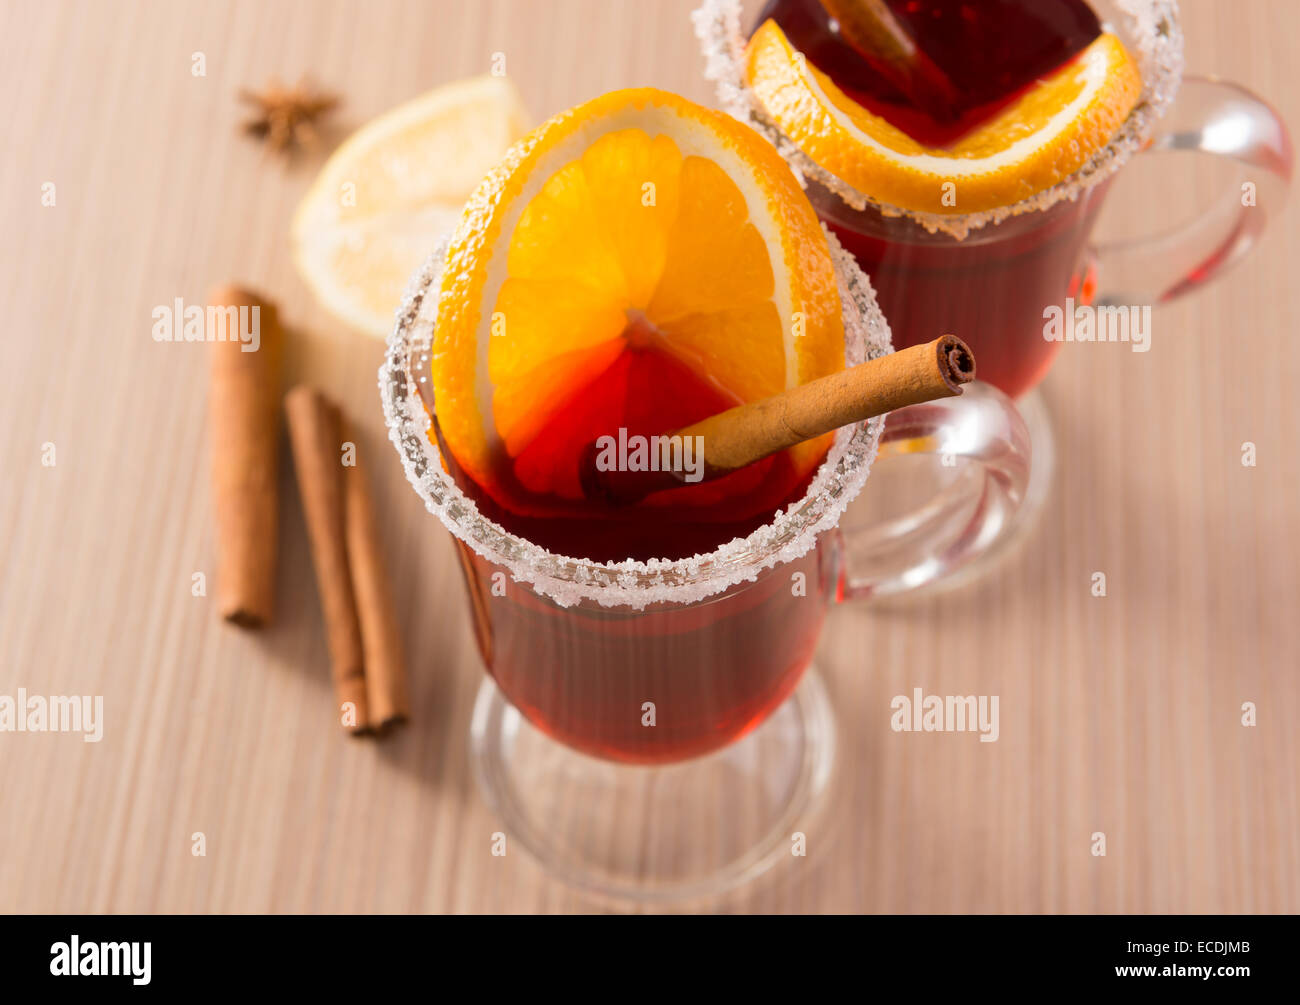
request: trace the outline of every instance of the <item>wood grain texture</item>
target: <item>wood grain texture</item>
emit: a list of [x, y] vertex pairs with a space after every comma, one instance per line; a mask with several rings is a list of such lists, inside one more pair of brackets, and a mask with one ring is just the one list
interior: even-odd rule
[[[709, 102], [684, 1], [422, 2], [7, 2], [0, 6], [3, 112], [0, 381], [0, 694], [103, 694], [106, 726], [98, 745], [67, 735], [0, 734], [0, 911], [557, 912], [592, 908], [521, 855], [490, 856], [494, 820], [469, 777], [464, 736], [480, 671], [451, 544], [406, 484], [385, 437], [374, 385], [381, 345], [349, 333], [314, 304], [288, 261], [287, 223], [320, 158], [286, 170], [237, 133], [236, 88], [305, 74], [346, 94], [339, 133], [429, 86], [483, 70], [499, 51], [537, 118], [613, 87], [652, 83]], [[1300, 543], [1295, 278], [1300, 269], [1300, 200], [1293, 199], [1251, 260], [1218, 285], [1158, 312], [1152, 352], [1069, 345], [1044, 387], [1058, 433], [1061, 463], [1046, 517], [1027, 549], [989, 579], [958, 594], [884, 608], [855, 606], [832, 612], [818, 658], [836, 695], [842, 739], [833, 826], [810, 840], [810, 854], [719, 906], [736, 911], [1278, 912], [1300, 910], [1300, 617]], [[282, 465], [280, 577], [275, 627], [252, 635], [220, 623], [212, 599], [191, 596], [191, 576], [214, 568], [205, 420], [207, 358], [198, 347], [153, 342], [150, 310], [227, 280], [254, 282], [277, 298], [289, 331], [287, 382], [316, 382], [353, 415], [376, 495], [412, 676], [413, 725], [383, 745], [348, 739], [335, 723], [327, 656], [305, 533], [289, 465]], [[1271, 97], [1296, 132], [1300, 97], [1290, 39], [1300, 33], [1300, 6], [1288, 0], [1183, 0], [1191, 71], [1221, 73]], [[1001, 741], [889, 732], [889, 698], [919, 686], [929, 693], [1002, 695]], [[1182, 182], [1168, 177], [1157, 198], [1117, 184], [1107, 217], [1156, 224], [1178, 209]], [[1259, 726], [1239, 725], [1241, 702], [1257, 702]], [[1091, 832], [1107, 832], [1108, 856], [1089, 855]], [[1092, 572], [1108, 574], [1108, 597], [1089, 595]], [[1238, 461], [1245, 440], [1258, 444], [1257, 468]], [[192, 52], [206, 53], [207, 77], [190, 76]], [[40, 205], [44, 182], [57, 184], [57, 205]], [[194, 832], [206, 835], [206, 857], [190, 855]], [[41, 466], [44, 443], [56, 447], [56, 466]]]

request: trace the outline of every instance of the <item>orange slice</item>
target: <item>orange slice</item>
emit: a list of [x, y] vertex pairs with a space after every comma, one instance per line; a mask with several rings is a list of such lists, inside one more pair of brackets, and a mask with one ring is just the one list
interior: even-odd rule
[[[441, 436], [462, 468], [489, 492], [501, 484], [502, 467], [527, 447], [539, 430], [631, 343], [667, 350], [741, 401], [756, 400], [844, 367], [842, 311], [827, 241], [814, 212], [786, 165], [766, 140], [733, 119], [660, 90], [634, 89], [610, 93], [555, 116], [517, 144], [474, 192], [449, 248], [441, 289], [431, 370]], [[795, 465], [806, 471], [820, 459], [830, 440], [825, 439], [793, 449]], [[564, 476], [535, 471], [529, 491], [558, 492]]]
[[769, 19], [752, 36], [746, 54], [746, 78], [757, 99], [775, 123], [818, 165], [878, 201], [905, 209], [940, 214], [963, 214], [1013, 204], [1064, 180], [1100, 151], [1137, 103], [1142, 87], [1140, 73], [1118, 37], [1105, 32], [1078, 56], [1039, 83], [989, 121], [947, 148], [928, 148], [851, 99], [792, 46], [780, 28]]

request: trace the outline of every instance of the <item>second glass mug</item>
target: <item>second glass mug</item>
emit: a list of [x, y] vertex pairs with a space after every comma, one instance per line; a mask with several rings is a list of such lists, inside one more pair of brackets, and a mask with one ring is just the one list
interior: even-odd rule
[[[748, 93], [743, 71], [742, 3], [738, 0], [704, 0], [694, 17], [706, 58], [706, 75], [715, 82], [721, 106], [769, 137], [804, 178], [807, 193], [819, 216], [869, 275], [899, 349], [931, 340], [936, 332], [953, 332], [974, 349], [980, 377], [1015, 398], [1031, 438], [1033, 463], [1023, 505], [977, 562], [940, 584], [953, 587], [977, 577], [1027, 539], [1050, 492], [1055, 452], [1050, 417], [1036, 386], [1046, 375], [1064, 342], [1048, 336], [1047, 309], [1090, 305], [1138, 308], [1166, 303], [1213, 279], [1245, 255], [1284, 200], [1292, 171], [1293, 149], [1284, 123], [1266, 102], [1237, 85], [1207, 78], [1182, 78], [1183, 36], [1175, 0], [1088, 0], [1103, 22], [1118, 33], [1137, 60], [1143, 76], [1143, 93], [1136, 110], [1098, 156], [1067, 180], [1016, 205], [965, 215], [936, 216], [880, 207], [810, 160], [769, 121]], [[1235, 184], [1208, 194], [1180, 223], [1157, 235], [1100, 244], [1089, 243], [1105, 198], [1135, 153], [1150, 165], [1156, 156], [1196, 152], [1236, 168]], [[943, 493], [953, 474], [942, 466], [918, 458], [850, 511], [848, 520], [880, 524], [879, 513], [903, 510], [896, 502]], [[755, 28], [768, 16], [803, 18], [820, 0], [771, 0], [750, 23]], [[906, 535], [906, 518], [876, 532], [881, 541]]]
[[[436, 410], [426, 377], [444, 244], [413, 283], [379, 375], [389, 432], [415, 489], [451, 532], [460, 560], [479, 650], [491, 679], [481, 687], [471, 727], [471, 758], [481, 787], [513, 840], [531, 852], [547, 870], [593, 894], [647, 901], [676, 901], [714, 895], [752, 878], [789, 854], [790, 833], [810, 826], [833, 765], [834, 724], [823, 684], [809, 666], [831, 601], [902, 592], [942, 578], [980, 554], [1022, 503], [1029, 470], [1029, 439], [1016, 409], [1000, 391], [976, 382], [963, 395], [894, 412], [887, 432], [881, 419], [842, 430], [804, 498], [749, 537], [701, 557], [677, 562], [600, 564], [551, 554], [482, 517], [444, 469], [429, 432]], [[971, 473], [967, 493], [949, 493], [912, 512], [912, 532], [905, 539], [838, 527], [843, 511], [865, 482], [879, 444], [906, 440], [909, 450], [949, 454]], [[847, 364], [889, 351], [889, 330], [862, 275], [845, 251], [833, 249], [844, 310]]]
[[[1171, 0], [1089, 0], [1103, 22], [1119, 34], [1141, 66], [1144, 90], [1138, 107], [1098, 157], [1061, 184], [1014, 206], [966, 215], [939, 216], [876, 208], [867, 193], [856, 192], [787, 144], [785, 153], [806, 177], [808, 195], [818, 213], [869, 275], [899, 348], [929, 341], [935, 332], [954, 332], [970, 344], [979, 360], [980, 377], [1017, 399], [1041, 382], [1064, 342], [1045, 337], [1045, 308], [1064, 307], [1067, 296], [1077, 305], [1152, 306], [1165, 303], [1215, 278], [1247, 252], [1284, 201], [1292, 169], [1292, 146], [1284, 123], [1268, 103], [1238, 85], [1211, 78], [1182, 77], [1183, 39], [1177, 4]], [[1091, 246], [1092, 230], [1116, 174], [1137, 151], [1145, 155], [1194, 152], [1235, 162], [1240, 176], [1232, 186], [1209, 193], [1175, 226], [1154, 236]], [[740, 0], [708, 0], [697, 14], [707, 50], [734, 49], [740, 40], [726, 37], [740, 22]], [[820, 0], [771, 0], [757, 17], [803, 18]], [[738, 65], [711, 72], [733, 95], [744, 88]], [[1242, 182], [1251, 185], [1250, 197], [1243, 197]]]

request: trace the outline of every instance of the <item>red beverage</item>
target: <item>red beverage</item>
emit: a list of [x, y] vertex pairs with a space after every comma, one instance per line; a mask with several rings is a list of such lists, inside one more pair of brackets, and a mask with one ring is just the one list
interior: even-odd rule
[[[512, 533], [557, 554], [601, 562], [660, 559], [676, 560], [710, 552], [736, 537], [745, 537], [770, 520], [774, 511], [803, 496], [809, 476], [799, 476], [786, 453], [777, 454], [725, 477], [655, 493], [636, 504], [619, 506], [583, 496], [579, 474], [587, 447], [603, 436], [647, 437], [668, 433], [738, 405], [739, 401], [668, 353], [652, 348], [629, 347], [545, 421], [533, 441], [497, 471], [502, 488], [491, 494], [454, 467], [451, 450], [442, 450], [460, 487], [486, 515]], [[561, 491], [543, 494], [528, 489], [539, 471]]]
[[[652, 763], [684, 759], [722, 747], [758, 724], [788, 697], [811, 659], [833, 586], [833, 565], [822, 548], [694, 605], [661, 605], [640, 611], [587, 605], [564, 608], [534, 591], [509, 582], [508, 574], [456, 539], [484, 663], [506, 697], [538, 727], [572, 747], [594, 755], [627, 762]], [[628, 348], [543, 425], [535, 440], [502, 472], [509, 489], [492, 496], [457, 469], [449, 449], [441, 452], [462, 490], [507, 531], [561, 555], [604, 561], [675, 559], [708, 552], [769, 522], [775, 510], [801, 498], [808, 484], [784, 453], [723, 478], [657, 493], [632, 506], [618, 507], [579, 498], [578, 475], [584, 449], [602, 435], [664, 434], [738, 403], [680, 361], [654, 348]], [[569, 473], [566, 493], [540, 497], [523, 488], [531, 469]], [[644, 702], [654, 703], [654, 726], [646, 726]], [[798, 572], [801, 589], [791, 590]]]
[[[870, 206], [860, 213], [814, 182], [808, 193], [822, 218], [870, 276], [898, 348], [928, 342], [936, 333], [953, 332], [971, 344], [977, 357], [979, 377], [1017, 397], [1043, 378], [1061, 344], [1043, 339], [1043, 309], [1070, 296], [1085, 303], [1092, 293], [1084, 252], [1106, 185], [1095, 187], [1044, 212], [1028, 213], [974, 230], [961, 239], [944, 232], [932, 234], [907, 216], [887, 217]], [[797, 49], [856, 101], [928, 146], [946, 146], [998, 113], [1042, 78], [1079, 54], [1101, 32], [1095, 13], [1081, 0], [886, 0], [889, 8], [914, 41], [949, 79], [960, 100], [943, 121], [924, 111], [835, 31], [821, 0], [773, 0], [758, 20], [775, 19]]]
[[[584, 604], [565, 609], [528, 588], [511, 583], [503, 591], [493, 587], [509, 576], [456, 539], [473, 611], [478, 645], [486, 668], [508, 699], [536, 726], [563, 743], [591, 755], [631, 763], [664, 763], [698, 756], [723, 747], [758, 725], [791, 694], [811, 660], [838, 573], [833, 553], [823, 547], [760, 574], [755, 582], [744, 582], [692, 605], [657, 605], [641, 611]], [[646, 702], [653, 703], [654, 724], [648, 724]], [[791, 588], [797, 574], [802, 585], [798, 592]]]

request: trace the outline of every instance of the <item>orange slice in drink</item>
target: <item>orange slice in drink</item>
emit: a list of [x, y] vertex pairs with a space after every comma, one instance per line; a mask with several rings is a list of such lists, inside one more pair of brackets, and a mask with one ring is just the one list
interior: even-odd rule
[[[463, 470], [488, 492], [500, 493], [506, 466], [629, 345], [667, 351], [741, 402], [762, 398], [844, 367], [844, 335], [834, 270], [825, 234], [795, 179], [771, 145], [734, 119], [660, 90], [636, 89], [613, 92], [557, 115], [517, 143], [472, 196], [448, 252], [441, 288], [431, 370], [441, 436]], [[533, 472], [529, 492], [559, 492], [573, 474]], [[791, 458], [803, 472], [823, 456], [829, 439], [795, 447]]]
[[1139, 71], [1118, 37], [1104, 32], [1078, 56], [1042, 80], [989, 121], [944, 148], [926, 147], [848, 97], [824, 74], [795, 49], [777, 24], [769, 19], [752, 36], [746, 53], [746, 78], [760, 104], [775, 123], [818, 165], [878, 201], [905, 209], [940, 214], [963, 214], [1013, 204], [1065, 180], [1105, 146], [1140, 98], [1142, 84]]

